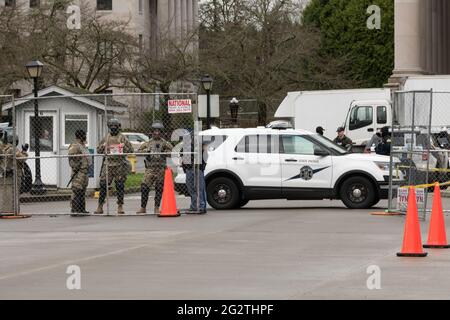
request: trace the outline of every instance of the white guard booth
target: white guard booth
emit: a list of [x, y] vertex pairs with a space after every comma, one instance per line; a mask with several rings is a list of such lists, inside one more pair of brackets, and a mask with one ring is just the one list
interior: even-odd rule
[[[73, 96], [81, 92], [77, 89], [52, 86], [39, 91], [38, 97], [53, 96], [61, 96], [61, 98], [39, 99], [39, 118], [42, 126], [40, 144], [41, 156], [46, 157], [56, 155], [67, 155], [69, 145], [75, 138], [75, 130], [82, 129], [87, 132], [87, 144], [90, 152], [95, 154], [97, 144], [105, 134], [107, 118], [111, 118], [115, 114], [123, 114], [127, 112], [127, 106], [108, 97], [107, 102], [107, 114], [105, 114], [105, 98], [101, 96]], [[32, 94], [15, 101], [16, 119], [16, 133], [19, 138], [19, 144], [29, 143], [30, 147], [29, 152], [30, 157], [35, 155], [34, 143], [33, 124], [35, 120], [34, 111], [34, 102]], [[67, 157], [41, 159], [41, 177], [44, 184], [49, 188], [66, 189], [71, 176], [71, 172]], [[94, 162], [89, 173], [90, 178], [88, 189], [97, 187], [103, 157], [92, 157]], [[2, 112], [12, 113], [12, 103], [8, 103], [2, 106]], [[31, 159], [27, 162], [35, 179], [35, 160]], [[20, 100], [24, 98], [29, 100]]]

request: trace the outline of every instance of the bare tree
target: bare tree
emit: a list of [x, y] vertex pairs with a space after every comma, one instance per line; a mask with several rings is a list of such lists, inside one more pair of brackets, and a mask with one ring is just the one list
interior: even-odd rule
[[128, 28], [129, 22], [113, 20], [106, 16], [102, 16], [86, 3], [81, 4], [82, 21], [80, 30], [70, 30], [67, 26], [67, 16], [65, 8], [71, 2], [67, 0], [60, 0], [57, 5], [51, 4], [38, 10], [31, 14], [32, 23], [29, 33], [35, 44], [40, 46], [40, 58], [49, 66], [48, 77], [52, 83], [63, 84], [93, 92], [98, 93], [114, 86], [113, 80], [117, 77], [119, 68], [125, 59], [125, 55], [128, 51], [127, 48], [134, 45], [134, 40], [130, 35]]
[[[157, 49], [145, 46], [140, 48], [136, 47], [129, 52], [127, 62], [122, 70], [122, 74], [130, 83], [141, 91], [149, 93], [156, 92], [162, 92], [160, 103], [165, 107], [170, 97], [168, 94], [172, 91], [174, 86], [190, 83], [198, 76], [198, 53], [197, 44], [198, 39], [196, 29], [181, 37], [175, 37], [168, 33], [160, 33], [158, 36], [158, 45]], [[167, 127], [171, 128], [171, 116], [165, 111], [163, 114], [163, 120]]]
[[[318, 55], [320, 44], [320, 36], [317, 30], [304, 27], [298, 17], [292, 14], [299, 11], [297, 1], [287, 0], [218, 0], [214, 2], [208, 2], [201, 7], [201, 28], [200, 39], [201, 43], [200, 60], [206, 61], [205, 70], [214, 75], [216, 88], [222, 95], [231, 96], [237, 96], [256, 99], [258, 104], [258, 122], [261, 126], [267, 123], [267, 109], [282, 99], [288, 91], [324, 87], [332, 78], [335, 82], [339, 76], [339, 69], [346, 61], [328, 61]], [[220, 12], [219, 18], [214, 18], [213, 12]]]

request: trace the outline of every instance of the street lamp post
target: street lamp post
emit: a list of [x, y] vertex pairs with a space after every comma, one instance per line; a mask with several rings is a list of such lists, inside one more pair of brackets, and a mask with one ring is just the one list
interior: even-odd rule
[[31, 190], [31, 194], [35, 194], [38, 195], [46, 193], [45, 187], [41, 179], [40, 154], [40, 144], [41, 128], [39, 116], [38, 101], [38, 80], [42, 74], [43, 65], [39, 60], [34, 60], [29, 63], [25, 66], [29, 75], [33, 79], [34, 89], [34, 118], [33, 133], [34, 131], [35, 161], [35, 181]]
[[203, 76], [201, 80], [203, 88], [206, 92], [207, 96], [207, 112], [206, 125], [207, 129], [210, 129], [211, 127], [211, 122], [210, 99], [210, 92], [212, 88], [213, 80], [213, 79], [211, 76], [207, 75], [204, 76]]
[[237, 123], [238, 114], [239, 108], [239, 101], [235, 97], [231, 99], [230, 104], [230, 112], [233, 125], [236, 125]]

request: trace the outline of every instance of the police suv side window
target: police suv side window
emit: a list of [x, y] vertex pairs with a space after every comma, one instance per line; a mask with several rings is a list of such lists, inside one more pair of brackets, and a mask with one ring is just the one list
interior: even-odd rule
[[223, 144], [227, 138], [227, 136], [225, 135], [218, 135], [216, 136], [201, 136], [203, 141], [208, 143], [208, 149], [209, 151], [213, 151]]
[[287, 135], [282, 135], [283, 148], [284, 154], [288, 154], [309, 155], [314, 155], [314, 150], [318, 147], [311, 141], [301, 136]]
[[280, 145], [278, 135], [249, 135], [242, 138], [240, 142], [236, 145], [235, 151], [241, 153], [258, 153], [262, 154], [279, 153], [280, 150], [279, 145]]

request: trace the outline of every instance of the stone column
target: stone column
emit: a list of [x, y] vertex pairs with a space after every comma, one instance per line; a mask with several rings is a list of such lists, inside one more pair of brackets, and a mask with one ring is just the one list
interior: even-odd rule
[[186, 0], [187, 2], [186, 10], [187, 12], [187, 31], [188, 33], [192, 32], [193, 28], [193, 5], [192, 0]]
[[450, 56], [449, 58], [450, 50], [450, 21], [447, 20], [450, 19], [450, 4], [449, 2], [444, 0], [444, 8], [443, 12], [444, 16], [444, 32], [443, 30], [444, 36], [444, 58], [445, 56], [444, 63], [444, 73], [449, 75], [450, 71]]
[[181, 34], [182, 38], [185, 38], [187, 33], [188, 28], [187, 27], [187, 0], [181, 0]]
[[175, 33], [176, 27], [175, 19], [176, 15], [176, 6], [175, 4], [176, 0], [168, 0], [168, 18], [166, 23], [167, 23], [168, 28], [168, 32], [172, 35]]
[[199, 19], [198, 12], [199, 12], [198, 3], [199, 0], [192, 0], [193, 4], [193, 28], [195, 29], [197, 28], [199, 23]]
[[420, 14], [421, 7], [420, 2], [423, 0], [395, 0], [395, 63], [394, 76], [398, 76], [412, 74], [420, 74], [424, 73], [423, 67], [421, 64], [421, 47], [420, 43], [421, 37]]
[[181, 0], [175, 0], [175, 15], [174, 17], [175, 25], [176, 36], [179, 40], [181, 37], [182, 22], [181, 5]]

